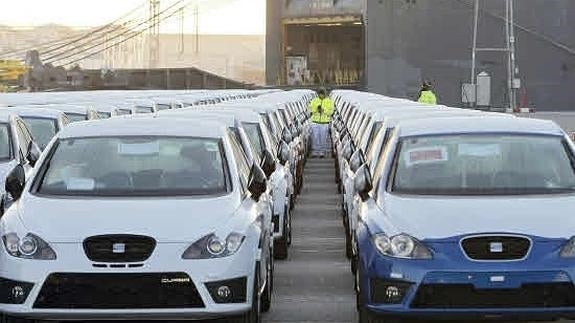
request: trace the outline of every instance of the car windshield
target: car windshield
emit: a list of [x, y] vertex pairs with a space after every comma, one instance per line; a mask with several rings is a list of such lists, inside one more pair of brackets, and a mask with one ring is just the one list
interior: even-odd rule
[[57, 132], [58, 131], [57, 122], [55, 119], [43, 118], [23, 117], [24, 121], [32, 133], [34, 139], [41, 149], [44, 150], [48, 144]]
[[0, 160], [10, 160], [12, 157], [12, 150], [11, 137], [9, 127], [9, 125], [4, 123], [0, 125]]
[[136, 106], [135, 109], [136, 113], [151, 113], [153, 112], [153, 108], [152, 107]]
[[132, 111], [129, 109], [117, 109], [116, 112], [117, 115], [128, 115], [132, 114]]
[[399, 153], [396, 157], [392, 191], [398, 193], [432, 195], [486, 195], [507, 194], [511, 195], [532, 194], [546, 194], [575, 192], [575, 176], [573, 155], [561, 137], [549, 136], [515, 135], [458, 135], [454, 136], [436, 136], [407, 138], [401, 141]]
[[221, 142], [215, 139], [167, 137], [98, 137], [60, 140], [53, 154], [45, 164], [46, 169], [37, 190], [42, 194], [57, 195], [100, 196], [181, 196], [204, 195], [225, 193], [227, 189]]
[[84, 121], [88, 120], [87, 115], [88, 114], [72, 113], [65, 113], [68, 118], [69, 118], [71, 122], [75, 122]]
[[259, 124], [255, 123], [243, 123], [243, 127], [251, 143], [256, 150], [260, 155], [264, 152], [264, 148], [265, 150], [263, 138]]
[[106, 119], [111, 117], [111, 113], [109, 112], [104, 112], [100, 111], [98, 112], [97, 113], [99, 118], [102, 119]]
[[171, 105], [167, 104], [157, 104], [157, 109], [160, 110], [166, 110], [171, 109]]

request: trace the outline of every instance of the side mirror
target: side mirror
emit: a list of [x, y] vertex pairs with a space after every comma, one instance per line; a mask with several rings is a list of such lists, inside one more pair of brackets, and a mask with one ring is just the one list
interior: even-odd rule
[[262, 157], [261, 167], [265, 174], [268, 179], [273, 174], [276, 169], [276, 164], [275, 159], [271, 152], [270, 151], [266, 149], [263, 154]]
[[290, 149], [288, 145], [285, 141], [282, 140], [279, 145], [278, 150], [278, 158], [280, 162], [280, 164], [285, 165], [290, 159]]
[[30, 143], [28, 146], [28, 152], [26, 158], [32, 167], [34, 167], [38, 160], [40, 156], [40, 153], [36, 145], [32, 142], [30, 142]]
[[363, 151], [359, 148], [351, 157], [349, 162], [350, 168], [353, 173], [356, 173], [359, 168], [364, 164], [365, 164], [365, 157]]
[[282, 140], [289, 144], [290, 143], [292, 142], [293, 138], [293, 136], [291, 132], [287, 126], [283, 131], [282, 134]]
[[255, 201], [259, 201], [260, 197], [266, 192], [267, 188], [267, 179], [266, 175], [259, 165], [258, 166], [255, 162], [252, 166], [249, 178], [248, 185], [248, 191], [251, 193], [252, 197]]
[[356, 175], [354, 179], [354, 188], [362, 200], [365, 201], [369, 199], [369, 192], [373, 189], [373, 185], [371, 181], [371, 175], [368, 168], [366, 164], [364, 164], [357, 170]]
[[355, 148], [351, 140], [348, 140], [345, 144], [342, 150], [342, 156], [345, 160], [349, 161], [351, 157], [355, 150]]
[[25, 171], [22, 165], [18, 165], [7, 175], [5, 183], [5, 188], [6, 192], [10, 193], [14, 201], [18, 200], [21, 196], [23, 192], [26, 180], [25, 177]]

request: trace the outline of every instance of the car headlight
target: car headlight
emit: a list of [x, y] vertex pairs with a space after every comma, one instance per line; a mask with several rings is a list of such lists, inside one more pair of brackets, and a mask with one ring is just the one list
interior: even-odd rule
[[377, 234], [373, 236], [373, 241], [376, 248], [384, 255], [397, 258], [416, 259], [431, 259], [432, 257], [431, 251], [425, 246], [411, 236], [405, 234], [401, 234], [391, 237], [384, 234]]
[[56, 254], [52, 248], [43, 240], [37, 236], [31, 233], [29, 233], [21, 239], [16, 233], [7, 233], [2, 238], [6, 250], [11, 256], [19, 258], [41, 260], [56, 260]]
[[208, 235], [200, 239], [187, 248], [181, 257], [184, 259], [207, 259], [228, 257], [236, 253], [239, 249], [245, 239], [245, 236], [238, 233], [230, 233], [225, 240], [213, 234]]
[[574, 237], [570, 239], [569, 240], [562, 248], [560, 252], [560, 257], [565, 258], [575, 258], [575, 237]]

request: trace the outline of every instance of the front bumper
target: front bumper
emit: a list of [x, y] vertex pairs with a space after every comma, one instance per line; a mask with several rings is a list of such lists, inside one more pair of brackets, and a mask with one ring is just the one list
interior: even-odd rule
[[[83, 255], [82, 247], [76, 244], [53, 244], [59, 260], [51, 261], [32, 261], [13, 258], [1, 251], [1, 260], [4, 265], [0, 270], [0, 277], [34, 284], [28, 295], [21, 304], [0, 303], [0, 312], [10, 315], [34, 319], [66, 320], [115, 319], [203, 319], [234, 316], [250, 311], [253, 292], [256, 257], [252, 251], [251, 246], [244, 245], [236, 255], [227, 258], [203, 260], [182, 260], [181, 255], [188, 244], [166, 243], [157, 245], [153, 255], [139, 267], [108, 268], [98, 268]], [[222, 303], [215, 295], [210, 283], [243, 279], [243, 303]], [[94, 300], [100, 300], [90, 305], [85, 305], [90, 298], [89, 292], [83, 293], [73, 286], [81, 286], [84, 291], [96, 290]], [[161, 305], [152, 301], [159, 298], [148, 296], [159, 290], [164, 292]], [[63, 305], [65, 292], [77, 304]], [[127, 297], [113, 299], [115, 295], [131, 295], [138, 300], [131, 300]], [[182, 291], [187, 292], [188, 298], [178, 297]], [[50, 298], [50, 294], [58, 296], [58, 301]], [[124, 299], [128, 305], [118, 306]], [[13, 290], [3, 290], [2, 293], [13, 293]], [[125, 279], [133, 279], [133, 283], [120, 280]], [[82, 276], [82, 279], [74, 280], [76, 276]], [[153, 285], [155, 289], [146, 289]], [[106, 299], [107, 292], [110, 296]]]
[[434, 250], [441, 248], [450, 249], [454, 252], [436, 253], [433, 260], [413, 260], [385, 257], [379, 254], [364, 237], [359, 237], [360, 250], [358, 266], [362, 300], [366, 309], [381, 316], [406, 317], [415, 317], [425, 319], [460, 320], [465, 319], [554, 319], [575, 317], [575, 288], [572, 277], [575, 277], [575, 267], [572, 261], [558, 258], [557, 251], [562, 243], [558, 241], [550, 241], [541, 246], [534, 246], [529, 258], [521, 261], [479, 262], [463, 258], [454, 260], [456, 244], [447, 248], [448, 243], [436, 244]]

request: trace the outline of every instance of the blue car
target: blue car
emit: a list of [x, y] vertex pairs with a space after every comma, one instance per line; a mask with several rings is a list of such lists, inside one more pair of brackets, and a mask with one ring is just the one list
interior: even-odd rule
[[484, 319], [555, 319], [575, 316], [575, 215], [575, 152], [573, 143], [557, 125], [548, 120], [496, 117], [446, 117], [402, 122], [398, 124], [373, 175], [365, 165], [357, 171], [354, 186], [361, 201], [358, 205], [359, 220], [354, 239], [357, 302], [361, 323], [396, 322], [411, 318], [457, 320]]

